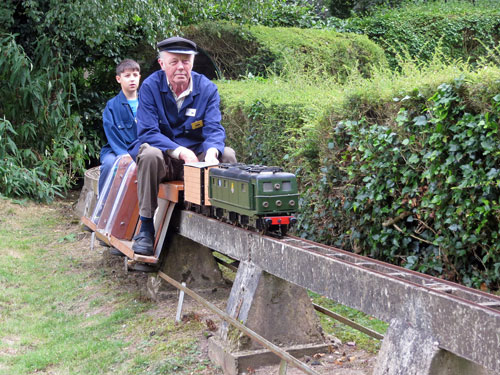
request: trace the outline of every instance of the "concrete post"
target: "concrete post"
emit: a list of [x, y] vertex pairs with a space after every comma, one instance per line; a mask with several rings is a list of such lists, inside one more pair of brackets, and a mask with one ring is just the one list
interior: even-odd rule
[[[326, 346], [319, 321], [306, 290], [267, 273], [249, 262], [241, 262], [229, 298], [226, 312], [252, 330], [296, 356], [321, 352], [325, 350]], [[253, 368], [280, 362], [279, 358], [266, 350], [236, 329], [226, 323], [222, 323], [218, 337], [211, 338], [209, 345], [209, 355], [212, 360], [223, 368], [225, 374], [237, 374], [249, 367]]]
[[433, 337], [431, 332], [426, 329], [426, 324], [419, 319], [421, 323], [404, 319], [393, 319], [384, 337], [381, 349], [379, 353], [373, 375], [494, 375], [494, 373], [477, 364], [455, 355], [445, 350], [439, 348], [439, 343]]
[[167, 252], [160, 270], [179, 282], [185, 282], [189, 288], [210, 288], [215, 286], [219, 286], [224, 284], [221, 272], [214, 258], [210, 249], [178, 234], [172, 234], [167, 237], [166, 243], [162, 250]]

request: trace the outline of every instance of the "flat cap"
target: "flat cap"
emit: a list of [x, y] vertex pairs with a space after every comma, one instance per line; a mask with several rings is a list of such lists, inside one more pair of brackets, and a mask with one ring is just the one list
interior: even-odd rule
[[186, 54], [197, 54], [197, 48], [196, 44], [192, 41], [181, 37], [171, 37], [157, 43], [157, 47], [159, 51], [166, 51], [171, 53]]

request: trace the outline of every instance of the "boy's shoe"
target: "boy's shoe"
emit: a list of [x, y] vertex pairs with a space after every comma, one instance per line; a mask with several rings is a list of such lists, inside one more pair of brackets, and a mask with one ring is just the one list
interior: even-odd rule
[[100, 245], [104, 247], [110, 247], [110, 245], [98, 238], [99, 239], [97, 239]]
[[116, 256], [124, 256], [126, 255], [117, 249], [115, 248], [110, 248], [110, 254]]
[[134, 242], [132, 246], [132, 250], [137, 254], [148, 256], [152, 256], [154, 252], [153, 246], [154, 240], [154, 234], [147, 232], [140, 232], [133, 238]]

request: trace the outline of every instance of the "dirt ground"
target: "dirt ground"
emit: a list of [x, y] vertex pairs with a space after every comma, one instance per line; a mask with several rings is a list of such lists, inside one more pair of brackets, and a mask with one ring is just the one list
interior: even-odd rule
[[[65, 214], [73, 226], [72, 230], [77, 231], [79, 240], [74, 244], [73, 256], [78, 255], [85, 266], [95, 270], [96, 275], [102, 275], [120, 284], [123, 288], [140, 293], [141, 298], [155, 301], [157, 307], [147, 312], [158, 318], [167, 317], [175, 317], [178, 303], [178, 291], [163, 280], [160, 286], [156, 285], [160, 279], [153, 273], [126, 270], [124, 264], [124, 258], [110, 253], [110, 249], [99, 244], [97, 239], [94, 243], [94, 251], [89, 251], [91, 244], [91, 233], [84, 230], [79, 223], [79, 219], [73, 210], [66, 210]], [[353, 375], [371, 375], [376, 357], [373, 353], [368, 353], [351, 344], [342, 343], [333, 338], [328, 338], [331, 342], [330, 353], [323, 354], [319, 353], [313, 356], [298, 358], [320, 374]], [[208, 341], [210, 336], [217, 335], [217, 330], [221, 323], [221, 319], [217, 315], [186, 295], [184, 301], [182, 313], [183, 319], [197, 319], [206, 323], [207, 328], [202, 332], [196, 333], [204, 360], [208, 358]], [[224, 285], [204, 290], [200, 289], [195, 291], [220, 309], [225, 310], [227, 300], [231, 290], [231, 284], [228, 280]], [[272, 366], [250, 368], [246, 369], [241, 373], [251, 375], [279, 374], [279, 364]], [[289, 365], [286, 374], [290, 375], [303, 374], [301, 370], [294, 368]], [[68, 206], [75, 207], [79, 195], [75, 193], [73, 197], [69, 198]], [[220, 369], [215, 374], [224, 374]], [[212, 371], [205, 374], [214, 374]]]

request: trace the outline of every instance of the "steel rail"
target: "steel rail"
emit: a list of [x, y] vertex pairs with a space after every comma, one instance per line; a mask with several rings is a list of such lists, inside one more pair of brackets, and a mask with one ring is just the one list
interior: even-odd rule
[[381, 334], [375, 331], [361, 325], [341, 315], [334, 312], [314, 303], [313, 302], [313, 306], [315, 310], [334, 319], [359, 331], [367, 335], [379, 340], [383, 340], [384, 336]]
[[187, 294], [195, 300], [218, 315], [223, 319], [240, 330], [248, 336], [271, 351], [285, 361], [309, 375], [321, 375], [282, 349], [248, 328], [238, 321], [190, 289], [178, 282], [161, 271], [158, 271], [158, 276], [177, 288]]

